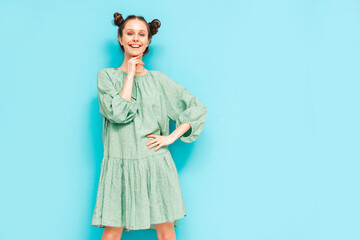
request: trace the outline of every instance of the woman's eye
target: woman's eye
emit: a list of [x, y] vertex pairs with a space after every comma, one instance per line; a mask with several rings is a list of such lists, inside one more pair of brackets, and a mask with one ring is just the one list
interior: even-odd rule
[[[132, 33], [127, 33], [128, 35], [132, 35]], [[140, 34], [141, 36], [145, 36], [145, 34]]]

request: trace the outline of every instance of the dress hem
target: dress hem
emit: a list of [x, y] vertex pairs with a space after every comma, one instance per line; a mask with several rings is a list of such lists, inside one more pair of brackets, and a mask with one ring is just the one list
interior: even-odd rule
[[[92, 223], [91, 226], [99, 228], [105, 228], [105, 226], [116, 227], [124, 227], [123, 231], [125, 232], [129, 232], [135, 230], [156, 230], [156, 228], [152, 228], [151, 224], [152, 225], [168, 222], [174, 222], [187, 216], [187, 214], [185, 213], [178, 217], [173, 218], [168, 220], [169, 219], [164, 219], [159, 222], [154, 223], [150, 223], [150, 225], [139, 227], [126, 227], [125, 225], [121, 226], [115, 225], [117, 224], [105, 223], [104, 224], [98, 223]], [[177, 223], [173, 225], [175, 226], [173, 227], [177, 227]]]

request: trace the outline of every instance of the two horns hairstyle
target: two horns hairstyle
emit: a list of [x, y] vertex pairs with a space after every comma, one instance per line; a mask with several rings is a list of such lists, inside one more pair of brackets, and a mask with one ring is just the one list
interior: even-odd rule
[[129, 15], [125, 20], [123, 17], [121, 13], [116, 12], [115, 14], [114, 12], [114, 24], [120, 27], [125, 24], [128, 20], [133, 19], [137, 19], [142, 20], [146, 23], [148, 24], [151, 35], [155, 35], [158, 31], [158, 27], [159, 29], [161, 25], [161, 23], [159, 19], [155, 19], [150, 22], [146, 22], [146, 20], [141, 16]]

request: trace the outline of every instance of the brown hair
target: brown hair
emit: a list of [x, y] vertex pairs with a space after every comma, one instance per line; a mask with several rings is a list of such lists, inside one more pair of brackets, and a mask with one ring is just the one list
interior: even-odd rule
[[[160, 20], [156, 19], [152, 20], [151, 22], [147, 22], [142, 16], [130, 15], [125, 19], [123, 19], [123, 15], [117, 12], [115, 13], [114, 14], [114, 24], [119, 27], [118, 28], [118, 37], [122, 38], [123, 31], [124, 25], [125, 27], [126, 22], [132, 19], [137, 19], [142, 21], [146, 23], [147, 28], [148, 32], [148, 39], [150, 39], [150, 43], [148, 44], [150, 45], [153, 34], [154, 35], [158, 32], [158, 28], [160, 28], [161, 24]], [[145, 49], [143, 55], [147, 55], [149, 51], [149, 46]], [[120, 47], [123, 52], [124, 52], [124, 47], [119, 43]]]

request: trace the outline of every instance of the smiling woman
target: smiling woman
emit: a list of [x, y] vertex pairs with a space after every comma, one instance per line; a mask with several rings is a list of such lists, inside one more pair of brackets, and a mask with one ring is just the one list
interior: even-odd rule
[[[161, 24], [160, 20], [155, 19], [151, 22], [147, 23], [145, 19], [141, 17], [133, 15], [128, 16], [125, 21], [120, 13], [114, 13], [114, 23], [119, 26], [118, 31], [118, 38], [121, 50], [126, 53], [124, 46], [129, 46], [129, 44], [140, 44], [142, 45], [138, 48], [138, 52], [142, 52], [144, 56], [148, 54], [149, 50], [149, 45], [151, 42], [153, 34], [154, 36], [158, 32], [158, 28], [160, 28]], [[139, 42], [131, 42], [131, 40], [139, 40]], [[124, 39], [124, 41], [121, 40]]]
[[[147, 230], [156, 229], [159, 239], [175, 239], [175, 228], [177, 224], [177, 220], [186, 216], [186, 212], [177, 170], [168, 147], [178, 138], [182, 141], [188, 143], [195, 141], [199, 136], [204, 126], [207, 112], [205, 105], [185, 88], [160, 71], [147, 70], [143, 67], [142, 56], [149, 52], [149, 45], [153, 36], [157, 33], [161, 23], [157, 18], [148, 24], [143, 17], [131, 15], [125, 21], [120, 13], [114, 13], [114, 22], [118, 27], [118, 40], [121, 48], [124, 53], [124, 60], [122, 66], [118, 68], [104, 68], [99, 71], [97, 77], [97, 84], [100, 112], [103, 116], [103, 134], [104, 154], [102, 163], [95, 208], [93, 213], [92, 226], [104, 228], [103, 239], [120, 239], [123, 231], [127, 232], [140, 229]], [[169, 120], [176, 122], [176, 129], [169, 135]]]

